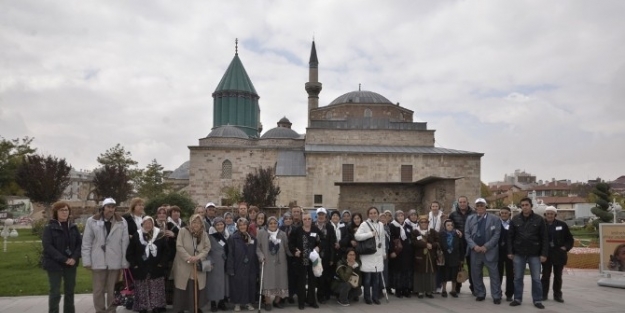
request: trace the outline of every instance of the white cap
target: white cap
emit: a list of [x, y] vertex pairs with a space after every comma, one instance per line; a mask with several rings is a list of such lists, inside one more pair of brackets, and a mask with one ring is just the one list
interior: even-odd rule
[[327, 214], [327, 210], [325, 208], [321, 207], [322, 208], [318, 208], [316, 211], [316, 214], [321, 214], [319, 213]]
[[556, 207], [552, 206], [547, 206], [545, 209], [545, 213], [548, 212], [552, 212], [557, 213], [557, 211]]
[[114, 205], [116, 204], [116, 201], [112, 198], [108, 198], [104, 199], [102, 206], [103, 206], [103, 207], [111, 204]]
[[487, 201], [483, 198], [478, 198], [475, 200], [475, 204], [482, 203], [485, 205], [487, 205]]
[[212, 202], [208, 202], [205, 207], [206, 208], [212, 207], [216, 207], [216, 205]]

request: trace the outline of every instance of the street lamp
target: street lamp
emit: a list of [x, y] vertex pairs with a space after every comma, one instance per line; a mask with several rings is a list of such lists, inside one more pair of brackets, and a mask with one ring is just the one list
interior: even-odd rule
[[4, 223], [4, 227], [1, 233], [0, 234], [4, 239], [3, 246], [3, 252], [7, 252], [7, 242], [9, 237], [14, 237], [12, 238], [18, 237], [18, 234], [14, 226], [11, 230], [11, 226], [15, 223], [13, 219], [5, 219]]

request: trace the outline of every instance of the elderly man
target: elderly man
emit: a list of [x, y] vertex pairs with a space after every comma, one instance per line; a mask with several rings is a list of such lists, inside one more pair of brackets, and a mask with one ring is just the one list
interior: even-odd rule
[[114, 286], [119, 278], [121, 269], [128, 268], [129, 265], [126, 259], [126, 251], [129, 244], [129, 239], [127, 223], [125, 219], [120, 215], [115, 213], [116, 203], [114, 199], [110, 198], [106, 198], [103, 203], [99, 213], [91, 217], [86, 221], [81, 248], [82, 252], [83, 266], [88, 269], [92, 270], [93, 303], [96, 313], [115, 312], [117, 308], [113, 305], [114, 295]]
[[532, 207], [532, 199], [525, 197], [520, 202], [522, 213], [513, 217], [509, 229], [508, 257], [513, 260], [514, 272], [514, 301], [510, 302], [510, 306], [519, 306], [522, 301], [524, 282], [524, 277], [526, 264], [529, 264], [530, 273], [532, 282], [532, 295], [534, 306], [539, 309], [544, 309], [542, 302], [542, 285], [540, 279], [541, 263], [547, 260], [549, 246], [547, 228], [543, 218], [533, 212]]
[[206, 210], [204, 218], [205, 225], [209, 226], [205, 229], [208, 231], [213, 224], [213, 220], [215, 219], [217, 213], [216, 206], [213, 202], [208, 202], [205, 207]]
[[542, 275], [541, 279], [542, 287], [542, 300], [545, 301], [548, 297], [551, 273], [553, 272], [554, 279], [553, 286], [553, 296], [555, 301], [562, 303], [564, 302], [562, 295], [562, 279], [563, 269], [567, 262], [567, 252], [572, 249], [574, 242], [573, 237], [566, 223], [556, 219], [557, 213], [556, 207], [548, 206], [545, 210], [545, 218], [548, 234], [549, 250], [547, 260], [542, 263]]
[[475, 202], [475, 206], [476, 214], [469, 216], [465, 226], [465, 236], [470, 253], [471, 263], [470, 269], [476, 295], [476, 301], [484, 301], [486, 293], [485, 286], [483, 280], [483, 266], [487, 268], [489, 273], [491, 294], [494, 304], [501, 304], [501, 299], [502, 295], [500, 285], [500, 279], [497, 267], [498, 263], [499, 251], [498, 247], [501, 228], [499, 218], [486, 212], [487, 204], [486, 200], [482, 198], [478, 198]]

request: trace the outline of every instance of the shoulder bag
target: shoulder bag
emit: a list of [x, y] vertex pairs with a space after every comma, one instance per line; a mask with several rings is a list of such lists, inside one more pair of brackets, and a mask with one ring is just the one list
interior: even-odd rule
[[[358, 254], [359, 255], [368, 255], [375, 254], [377, 250], [375, 238], [375, 234], [374, 236], [367, 239], [363, 241], [358, 241], [358, 243], [355, 250]], [[367, 222], [365, 222], [370, 229], [373, 234], [375, 232], [374, 231], [371, 225]]]

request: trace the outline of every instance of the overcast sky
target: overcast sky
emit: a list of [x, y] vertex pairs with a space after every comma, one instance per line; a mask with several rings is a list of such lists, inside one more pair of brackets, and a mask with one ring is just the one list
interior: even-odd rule
[[0, 137], [9, 138], [32, 136], [39, 152], [65, 158], [77, 169], [95, 169], [97, 155], [120, 142], [144, 168], [154, 158], [171, 171], [190, 158], [187, 146], [195, 145], [212, 130], [212, 95], [234, 54], [234, 40], [239, 37], [239, 55], [259, 95], [264, 131], [274, 127], [281, 117], [288, 116], [297, 132], [305, 133], [307, 98], [305, 90], [311, 41], [315, 37], [319, 61], [319, 78], [323, 85], [319, 105], [326, 105], [341, 94], [359, 89], [374, 91], [413, 111], [415, 121], [423, 121], [436, 131], [436, 146], [485, 153], [482, 159], [482, 181], [496, 181], [517, 169], [525, 170], [543, 179], [568, 179], [579, 181], [600, 177], [609, 181], [625, 174], [625, 18], [625, 1], [172, 1], [84, 1], [0, 0]]

